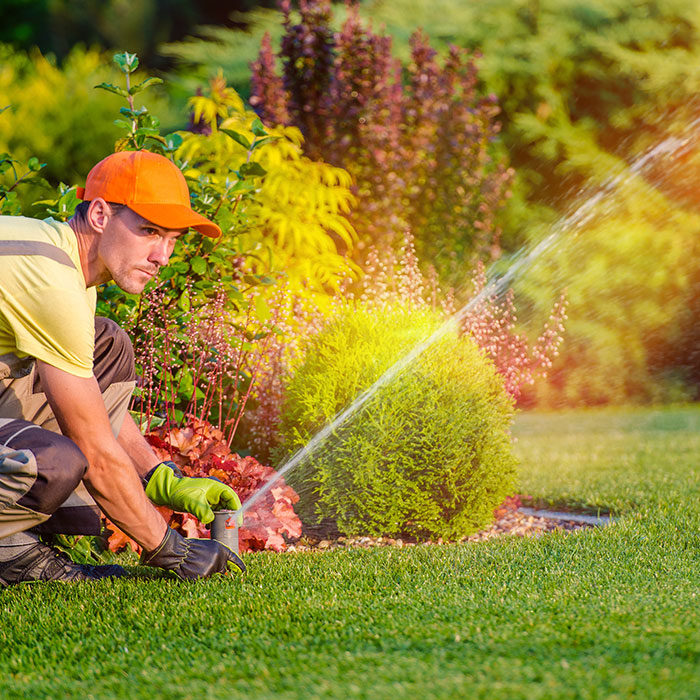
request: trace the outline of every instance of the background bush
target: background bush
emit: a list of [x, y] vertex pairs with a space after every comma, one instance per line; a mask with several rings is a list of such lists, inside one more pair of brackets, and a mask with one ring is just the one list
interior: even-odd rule
[[566, 288], [569, 303], [565, 340], [560, 356], [555, 360], [548, 379], [527, 390], [524, 404], [551, 407], [677, 401], [697, 398], [697, 375], [692, 374], [699, 358], [692, 351], [693, 334], [687, 320], [696, 312], [698, 253], [697, 231], [700, 224], [700, 214], [680, 208], [652, 186], [642, 176], [630, 174], [599, 204], [585, 225], [565, 230], [553, 247], [516, 285], [522, 294], [519, 303], [531, 319], [542, 315], [557, 289]]
[[[478, 70], [471, 55], [454, 47], [444, 61], [439, 60], [426, 35], [417, 30], [411, 37], [411, 56], [405, 69], [393, 55], [390, 38], [377, 33], [352, 10], [338, 33], [333, 30], [331, 0], [302, 0], [297, 23], [287, 3], [283, 3], [285, 31], [277, 54], [267, 37], [253, 68], [251, 103], [268, 123], [292, 124], [302, 130], [306, 155], [346, 168], [353, 176], [358, 205], [350, 217], [365, 245], [398, 245], [405, 230], [412, 231], [420, 256], [440, 270], [443, 278], [470, 268], [476, 257], [498, 257], [498, 214], [509, 194], [508, 188], [513, 175], [496, 143], [499, 130], [497, 97], [478, 90]], [[277, 55], [283, 66], [281, 76], [274, 67]]]
[[306, 289], [318, 292], [334, 289], [353, 272], [353, 265], [338, 249], [351, 250], [357, 236], [347, 217], [353, 200], [350, 190], [351, 179], [346, 170], [303, 156], [303, 139], [297, 128], [289, 127], [265, 128], [253, 110], [247, 108], [238, 94], [221, 79], [212, 80], [207, 96], [193, 97], [197, 133], [181, 133], [184, 140], [176, 155], [187, 166], [185, 172], [195, 190], [203, 178], [219, 187], [224, 207], [213, 201], [209, 211], [219, 216], [226, 235], [223, 241], [235, 242], [235, 247], [247, 257], [245, 269], [263, 273], [283, 272], [294, 290]]
[[[123, 132], [114, 122], [122, 103], [118, 96], [93, 88], [101, 82], [119, 82], [119, 70], [112, 64], [111, 57], [95, 50], [74, 48], [59, 67], [53, 57], [34, 51], [28, 54], [0, 44], [0, 108], [8, 108], [0, 117], [0, 152], [6, 151], [24, 162], [32, 155], [47, 165], [41, 174], [55, 186], [60, 182], [84, 184], [87, 173], [94, 164], [114, 151], [115, 142]], [[148, 102], [164, 124], [176, 122], [178, 118], [162, 96], [151, 94]], [[26, 189], [21, 194], [28, 214], [33, 200], [44, 198], [36, 188]], [[186, 123], [186, 118], [180, 117], [182, 124]]]
[[10, 42], [21, 48], [39, 47], [42, 52], [52, 52], [62, 59], [76, 43], [137, 52], [151, 68], [163, 68], [164, 60], [158, 49], [163, 42], [176, 40], [196, 31], [197, 25], [218, 23], [229, 26], [241, 26], [245, 21], [230, 16], [260, 5], [274, 6], [276, 0], [228, 0], [221, 2], [214, 0], [141, 0], [137, 3], [126, 0], [4, 0], [0, 5], [0, 42]]
[[[471, 340], [458, 336], [455, 328], [370, 400], [317, 451], [290, 473], [289, 481], [302, 496], [298, 508], [307, 522], [330, 517], [345, 534], [403, 535], [455, 539], [470, 534], [490, 522], [495, 507], [514, 489], [515, 462], [511, 454], [509, 428], [513, 413], [512, 400], [506, 395], [501, 378]], [[438, 320], [432, 313], [412, 311], [372, 311], [359, 307], [334, 319], [307, 347], [303, 361], [286, 388], [282, 427], [283, 452], [287, 455], [303, 445], [406, 352], [437, 328]]]

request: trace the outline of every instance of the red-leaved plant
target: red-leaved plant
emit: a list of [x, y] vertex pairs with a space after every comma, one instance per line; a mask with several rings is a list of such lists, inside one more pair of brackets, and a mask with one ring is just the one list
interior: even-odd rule
[[[251, 456], [242, 457], [230, 451], [224, 433], [206, 422], [190, 416], [187, 424], [181, 428], [161, 427], [147, 434], [146, 438], [159, 458], [172, 461], [189, 477], [215, 477], [233, 488], [244, 503], [275, 474], [274, 470], [261, 464]], [[301, 536], [301, 523], [293, 508], [300, 496], [280, 478], [275, 486], [246, 513], [243, 524], [239, 531], [239, 544], [241, 551], [254, 551], [266, 549], [280, 551], [285, 549], [287, 541]], [[209, 530], [191, 514], [174, 512], [164, 507], [157, 508], [171, 527], [187, 537], [210, 537]], [[139, 546], [107, 519], [107, 527], [114, 532], [109, 538], [110, 549], [115, 552], [129, 545], [136, 552]]]

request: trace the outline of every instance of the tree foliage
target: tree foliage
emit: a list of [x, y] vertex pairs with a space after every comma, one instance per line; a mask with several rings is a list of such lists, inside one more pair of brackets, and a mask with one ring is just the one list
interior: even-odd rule
[[677, 208], [639, 176], [631, 175], [595, 207], [591, 217], [580, 226], [565, 229], [551, 250], [518, 282], [521, 305], [530, 309], [533, 318], [540, 315], [558, 289], [566, 288], [569, 303], [566, 339], [561, 356], [555, 360], [548, 381], [526, 391], [525, 403], [551, 407], [674, 401], [693, 399], [692, 366], [698, 360], [689, 343], [693, 336], [688, 323], [693, 307], [688, 300], [693, 298], [697, 244], [691, 235], [700, 225], [700, 216]]
[[141, 0], [137, 3], [120, 0], [4, 0], [0, 5], [0, 42], [6, 42], [22, 49], [37, 47], [43, 52], [52, 52], [62, 61], [76, 44], [101, 47], [105, 49], [125, 49], [138, 53], [150, 68], [164, 68], [164, 60], [159, 48], [165, 41], [175, 41], [193, 33], [202, 24], [219, 24], [223, 26], [246, 26], [245, 11], [261, 5], [273, 6], [275, 0], [228, 0], [224, 3], [213, 0]]
[[[628, 159], [665, 134], [671, 113], [694, 113], [693, 101], [700, 85], [697, 55], [700, 20], [695, 4], [680, 0], [645, 0], [633, 4], [622, 0], [534, 0], [514, 3], [510, 0], [483, 0], [475, 4], [451, 0], [363, 0], [358, 4], [360, 16], [383, 29], [392, 39], [393, 53], [406, 67], [411, 61], [410, 38], [418, 26], [443, 57], [452, 45], [479, 53], [479, 84], [499, 97], [502, 137], [519, 176], [526, 184], [531, 217], [535, 201], [551, 205], [567, 199], [571, 188], [590, 176], [604, 177], [608, 167], [601, 162], [601, 149]], [[211, 75], [219, 65], [233, 75], [241, 75], [241, 66], [253, 59], [264, 32], [280, 26], [282, 17], [264, 9], [255, 15], [245, 30], [221, 28], [205, 40], [189, 40], [186, 47], [173, 47], [173, 54]], [[330, 27], [338, 34], [349, 13], [339, 5], [334, 9]], [[511, 226], [525, 227], [528, 221], [509, 218]], [[293, 23], [298, 24], [301, 18], [292, 11]], [[515, 213], [523, 213], [520, 202]]]
[[175, 63], [176, 69], [171, 76], [173, 80], [190, 88], [205, 83], [222, 71], [228, 84], [233, 86], [237, 92], [246, 98], [250, 97], [250, 88], [251, 76], [250, 65], [259, 52], [265, 34], [270, 34], [275, 45], [280, 41], [284, 30], [279, 12], [273, 9], [258, 7], [244, 13], [232, 12], [230, 18], [239, 26], [235, 28], [219, 25], [207, 25], [199, 27], [195, 36], [189, 35], [182, 40], [162, 45], [158, 51]]
[[699, 53], [700, 17], [695, 4], [680, 0], [644, 0], [632, 4], [623, 0], [536, 0], [514, 3], [510, 0], [484, 0], [475, 4], [454, 0], [365, 0], [361, 6], [362, 15], [383, 26], [395, 40], [397, 54], [407, 61], [409, 54], [408, 36], [415, 26], [422, 26], [442, 53], [452, 44], [481, 52], [480, 76], [487, 88], [499, 95], [502, 110], [503, 136], [519, 174], [529, 180], [529, 197], [551, 203], [568, 199], [570, 188], [593, 176], [598, 182], [607, 174], [606, 162], [600, 163], [602, 150], [629, 159], [665, 135], [671, 113], [686, 112], [700, 85]]

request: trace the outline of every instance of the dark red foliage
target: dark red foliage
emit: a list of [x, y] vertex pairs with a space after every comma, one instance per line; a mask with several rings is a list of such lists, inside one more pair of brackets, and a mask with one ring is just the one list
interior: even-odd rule
[[421, 258], [433, 260], [443, 271], [480, 254], [499, 255], [496, 215], [505, 202], [513, 172], [494, 153], [492, 145], [501, 127], [496, 119], [499, 109], [494, 96], [480, 96], [477, 85], [478, 72], [472, 55], [453, 46], [443, 64], [422, 33], [416, 31], [411, 40], [411, 60], [405, 71], [392, 55], [391, 38], [378, 35], [361, 22], [354, 4], [340, 33], [331, 31], [331, 8], [329, 0], [301, 0], [299, 24], [292, 24], [288, 1], [281, 4], [285, 14], [285, 32], [279, 52], [283, 66], [283, 79], [275, 73], [272, 46], [267, 38], [253, 68], [253, 104], [265, 121], [295, 125], [304, 133], [306, 154], [346, 169], [354, 176], [358, 204], [351, 219], [364, 241], [383, 247], [407, 229], [413, 232]]

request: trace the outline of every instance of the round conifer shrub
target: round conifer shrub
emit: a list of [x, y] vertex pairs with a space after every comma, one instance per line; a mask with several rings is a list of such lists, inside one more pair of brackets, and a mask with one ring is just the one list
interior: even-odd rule
[[[361, 408], [330, 434], [288, 474], [287, 479], [302, 497], [298, 510], [307, 525], [329, 518], [346, 535], [377, 535], [456, 540], [482, 528], [492, 520], [493, 511], [514, 488], [516, 463], [511, 450], [510, 428], [515, 408], [493, 366], [472, 341], [451, 327], [391, 381], [371, 395]], [[302, 363], [287, 382], [282, 413], [280, 463], [305, 445], [397, 361], [442, 326], [435, 314], [419, 311], [378, 311], [359, 307], [341, 314], [308, 343]]]

